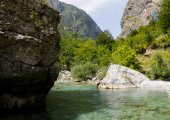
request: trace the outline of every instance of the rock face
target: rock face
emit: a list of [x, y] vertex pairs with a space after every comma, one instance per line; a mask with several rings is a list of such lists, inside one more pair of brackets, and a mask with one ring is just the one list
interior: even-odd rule
[[149, 81], [149, 79], [144, 75], [136, 71], [126, 67], [118, 65], [111, 65], [108, 70], [106, 76], [98, 85], [99, 88], [111, 89], [122, 88], [129, 88], [140, 87], [142, 82], [147, 81]]
[[57, 31], [57, 27], [59, 22], [59, 13], [46, 5], [37, 0], [1, 0], [0, 3], [0, 109], [4, 109], [33, 108], [39, 107], [45, 105], [46, 96], [48, 92], [53, 85], [57, 77], [58, 73], [57, 68], [53, 65], [56, 61], [57, 55], [59, 48], [59, 43], [60, 37]]
[[170, 90], [170, 82], [160, 81], [152, 81], [150, 80], [144, 75], [143, 74], [129, 68], [123, 66], [117, 65], [111, 65], [108, 70], [106, 76], [103, 80], [98, 83], [98, 88], [111, 89], [129, 88], [142, 88], [157, 89]]
[[86, 38], [92, 37], [90, 38], [95, 38], [102, 32], [101, 30], [89, 15], [84, 11], [72, 5], [66, 4], [57, 0], [48, 0], [50, 6], [55, 9], [59, 11], [60, 11], [61, 15], [61, 21], [59, 27], [59, 31], [60, 29], [61, 33], [64, 33], [68, 31], [72, 31], [76, 33], [78, 33], [82, 36]]
[[161, 4], [163, 0], [129, 0], [127, 5], [126, 6], [121, 22], [121, 27], [122, 29], [121, 36], [124, 37], [132, 31], [132, 30], [137, 29], [141, 26], [147, 25], [152, 20], [157, 20], [160, 9]]
[[70, 71], [64, 70], [65, 71], [60, 71], [59, 75], [57, 79], [57, 82], [67, 82], [72, 80], [71, 73]]

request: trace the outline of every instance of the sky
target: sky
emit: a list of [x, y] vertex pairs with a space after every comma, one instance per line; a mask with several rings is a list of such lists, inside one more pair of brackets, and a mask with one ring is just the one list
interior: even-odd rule
[[74, 5], [79, 8], [84, 10], [88, 14], [92, 17], [92, 18], [102, 30], [109, 30], [115, 38], [121, 33], [121, 28], [120, 23], [122, 15], [123, 15], [124, 9], [128, 1], [129, 0], [59, 0], [66, 3]]

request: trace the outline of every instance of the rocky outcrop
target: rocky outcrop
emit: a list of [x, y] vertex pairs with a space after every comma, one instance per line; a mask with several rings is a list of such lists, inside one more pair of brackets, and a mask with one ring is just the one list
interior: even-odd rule
[[140, 87], [142, 82], [147, 81], [149, 81], [149, 79], [144, 75], [143, 74], [129, 68], [123, 66], [117, 65], [111, 65], [108, 70], [106, 74], [106, 76], [102, 81], [98, 83], [98, 87], [101, 88], [109, 89], [124, 88], [129, 88]]
[[66, 33], [72, 31], [79, 34], [83, 37], [88, 38], [95, 38], [102, 32], [101, 30], [90, 16], [84, 11], [72, 5], [61, 2], [57, 0], [46, 0], [52, 8], [56, 9], [56, 10], [60, 11], [61, 15], [61, 21], [59, 27], [60, 32], [64, 34], [68, 34]]
[[64, 70], [62, 72], [61, 70], [57, 79], [57, 82], [67, 82], [72, 80], [71, 73], [70, 71]]
[[170, 82], [162, 81], [144, 81], [143, 83], [142, 81], [141, 87], [146, 88], [150, 88], [163, 89], [168, 89], [166, 90], [170, 89]]
[[132, 30], [137, 29], [141, 26], [148, 25], [151, 20], [157, 20], [160, 9], [161, 4], [163, 0], [129, 0], [127, 5], [126, 6], [121, 22], [121, 27], [122, 29], [121, 36], [124, 37], [132, 31]]
[[148, 79], [145, 75], [141, 73], [126, 67], [119, 65], [111, 65], [108, 70], [106, 76], [103, 80], [98, 83], [98, 88], [111, 89], [131, 88], [144, 88], [157, 89], [170, 90], [170, 82], [160, 81], [161, 80], [156, 81], [152, 81]]
[[39, 107], [45, 105], [45, 101], [47, 93], [53, 85], [57, 77], [58, 73], [57, 68], [53, 65], [56, 61], [57, 56], [59, 48], [59, 41], [60, 37], [57, 31], [57, 27], [59, 22], [59, 13], [50, 8], [46, 4], [42, 4], [39, 0], [1, 0], [0, 3], [0, 109], [30, 108], [34, 108]]

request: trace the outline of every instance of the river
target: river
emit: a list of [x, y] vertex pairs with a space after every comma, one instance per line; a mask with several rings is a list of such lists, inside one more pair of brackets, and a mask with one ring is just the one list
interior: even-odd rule
[[60, 83], [55, 85], [49, 93], [47, 99], [47, 107], [45, 111], [29, 113], [8, 114], [0, 117], [0, 120], [170, 120], [170, 93], [163, 91], [159, 90], [137, 89], [127, 89], [105, 90], [99, 90], [93, 85], [74, 83], [75, 84], [68, 83], [62, 84]]

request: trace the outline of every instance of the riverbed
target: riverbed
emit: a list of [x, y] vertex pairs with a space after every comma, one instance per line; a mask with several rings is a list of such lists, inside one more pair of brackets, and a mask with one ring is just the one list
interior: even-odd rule
[[0, 120], [170, 120], [170, 93], [162, 90], [146, 89], [121, 89], [109, 90], [101, 89], [103, 90], [98, 90], [95, 85], [91, 85], [83, 83], [59, 83], [54, 85], [54, 86], [49, 93], [47, 99], [47, 107], [45, 111], [29, 113], [29, 114], [22, 113], [18, 114], [10, 114], [6, 116], [0, 117]]

